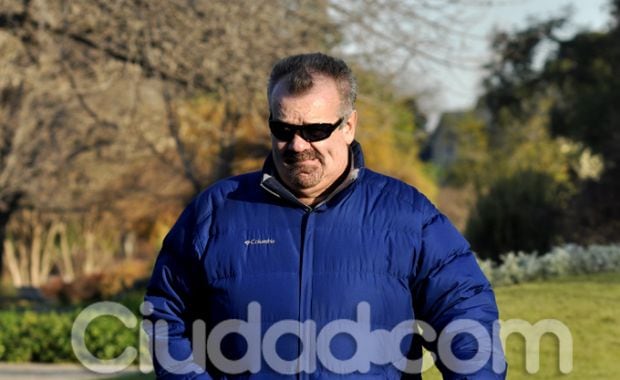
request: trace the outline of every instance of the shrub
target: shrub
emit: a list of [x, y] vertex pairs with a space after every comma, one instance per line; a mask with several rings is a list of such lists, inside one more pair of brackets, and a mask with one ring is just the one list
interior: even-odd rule
[[595, 245], [584, 247], [572, 244], [552, 248], [554, 249], [543, 255], [538, 255], [534, 252], [529, 254], [522, 252], [510, 252], [501, 256], [501, 265], [489, 259], [479, 261], [481, 268], [492, 283], [498, 285], [519, 283], [529, 281], [572, 275], [620, 271], [620, 245]]
[[536, 251], [543, 252], [549, 250], [559, 233], [561, 216], [569, 189], [557, 182], [549, 174], [532, 171], [521, 171], [511, 176], [499, 180], [490, 188], [488, 193], [480, 198], [470, 216], [465, 233], [469, 241], [482, 258], [489, 258], [499, 262], [499, 253], [510, 251]]
[[0, 325], [4, 328], [0, 329], [0, 360], [12, 362], [58, 362], [74, 360], [71, 349], [70, 336], [72, 321], [71, 315], [67, 314], [51, 312], [41, 314], [30, 311], [22, 312], [6, 311], [0, 313]]
[[108, 360], [117, 357], [122, 354], [126, 347], [138, 347], [138, 333], [137, 329], [131, 330], [124, 326], [117, 318], [109, 316], [103, 316], [94, 320], [86, 331], [85, 342], [88, 349], [96, 358]]
[[[71, 345], [71, 329], [74, 321], [81, 309], [75, 307], [72, 311], [60, 312], [6, 311], [0, 311], [0, 361], [13, 362], [73, 362], [77, 361]], [[93, 320], [86, 330], [85, 343], [91, 353], [99, 359], [111, 359], [121, 354], [126, 347], [138, 347], [138, 327], [130, 330], [114, 317], [102, 316]]]

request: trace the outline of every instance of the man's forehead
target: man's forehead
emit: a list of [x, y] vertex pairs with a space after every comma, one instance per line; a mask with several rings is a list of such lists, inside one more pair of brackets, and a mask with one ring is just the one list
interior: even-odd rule
[[327, 118], [331, 118], [339, 114], [339, 103], [337, 98], [320, 96], [320, 95], [307, 94], [300, 96], [284, 96], [277, 99], [271, 108], [272, 113], [279, 118], [294, 119], [298, 121], [311, 122], [315, 121], [320, 122]]
[[340, 102], [340, 96], [334, 81], [330, 78], [325, 77], [321, 77], [314, 81], [312, 87], [302, 92], [296, 93], [291, 93], [286, 83], [283, 81], [278, 82], [274, 87], [270, 101], [270, 107], [272, 112], [289, 111], [294, 111], [289, 108], [301, 108], [307, 111], [321, 109], [338, 109]]

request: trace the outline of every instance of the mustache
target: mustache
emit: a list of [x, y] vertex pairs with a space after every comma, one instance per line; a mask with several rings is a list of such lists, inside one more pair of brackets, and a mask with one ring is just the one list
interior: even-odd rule
[[288, 150], [283, 153], [282, 158], [284, 162], [288, 164], [292, 164], [303, 161], [307, 160], [316, 159], [320, 159], [319, 155], [316, 151], [312, 150], [306, 150], [299, 152]]

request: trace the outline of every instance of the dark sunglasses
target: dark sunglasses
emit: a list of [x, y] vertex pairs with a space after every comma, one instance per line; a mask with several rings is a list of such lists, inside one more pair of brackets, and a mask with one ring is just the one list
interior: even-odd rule
[[327, 123], [316, 123], [300, 125], [291, 124], [278, 120], [274, 120], [270, 114], [269, 121], [269, 127], [273, 135], [279, 140], [286, 142], [290, 142], [297, 133], [305, 140], [309, 142], [317, 142], [328, 138], [333, 132], [337, 128], [342, 124], [345, 118], [343, 117], [338, 120], [333, 124]]

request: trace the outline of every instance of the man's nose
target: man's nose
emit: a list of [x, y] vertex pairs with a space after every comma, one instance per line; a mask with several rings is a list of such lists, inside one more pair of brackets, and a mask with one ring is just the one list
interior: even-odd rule
[[289, 143], [289, 149], [296, 152], [301, 152], [311, 148], [310, 143], [301, 137], [299, 133], [296, 133], [293, 138]]

